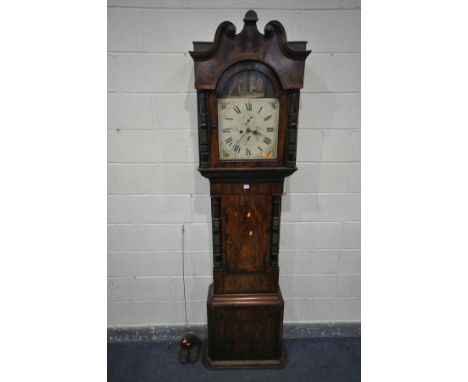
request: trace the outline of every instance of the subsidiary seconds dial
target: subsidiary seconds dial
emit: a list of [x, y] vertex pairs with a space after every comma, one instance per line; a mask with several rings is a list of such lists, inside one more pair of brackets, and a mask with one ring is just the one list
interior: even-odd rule
[[220, 160], [269, 160], [277, 158], [278, 120], [279, 114], [279, 101], [275, 98], [223, 98], [218, 101], [218, 118], [219, 154]]

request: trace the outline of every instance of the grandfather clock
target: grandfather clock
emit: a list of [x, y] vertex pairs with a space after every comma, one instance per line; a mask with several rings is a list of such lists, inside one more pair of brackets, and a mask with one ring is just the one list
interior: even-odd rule
[[216, 30], [214, 42], [194, 42], [194, 50], [190, 52], [195, 64], [195, 86], [197, 90], [198, 108], [199, 172], [210, 180], [213, 247], [213, 281], [208, 290], [208, 338], [204, 345], [203, 361], [208, 368], [259, 367], [283, 367], [288, 361], [282, 338], [284, 303], [278, 283], [279, 269], [278, 265], [281, 201], [284, 178], [296, 171], [296, 158], [299, 91], [303, 86], [305, 60], [310, 52], [306, 48], [306, 42], [288, 42], [282, 24], [272, 20], [265, 26], [264, 35], [258, 31], [256, 24], [258, 20], [256, 13], [251, 10], [245, 14], [243, 30], [237, 35], [235, 25], [227, 21], [220, 24]]

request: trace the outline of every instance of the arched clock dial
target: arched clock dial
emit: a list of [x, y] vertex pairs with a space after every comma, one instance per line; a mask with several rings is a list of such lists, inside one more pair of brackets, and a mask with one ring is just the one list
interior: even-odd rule
[[277, 158], [279, 111], [279, 100], [275, 98], [223, 98], [218, 100], [218, 120], [219, 156], [220, 160], [269, 160]]

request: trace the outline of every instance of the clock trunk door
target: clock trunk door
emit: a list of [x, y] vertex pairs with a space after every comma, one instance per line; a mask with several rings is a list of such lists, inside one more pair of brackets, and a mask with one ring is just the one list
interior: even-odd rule
[[248, 273], [265, 271], [268, 261], [268, 257], [270, 245], [270, 238], [271, 212], [272, 199], [271, 195], [224, 195], [221, 201], [221, 219], [223, 251], [225, 255], [224, 262], [224, 266], [227, 271], [231, 273]]

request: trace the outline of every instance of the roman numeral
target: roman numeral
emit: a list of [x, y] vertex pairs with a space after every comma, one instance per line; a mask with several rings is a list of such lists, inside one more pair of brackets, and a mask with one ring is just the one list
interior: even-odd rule
[[272, 118], [272, 115], [270, 115], [266, 117], [265, 116], [264, 121], [267, 121]]
[[259, 146], [256, 147], [261, 151], [263, 151], [263, 149]]
[[249, 155], [250, 157], [251, 153], [249, 148], [248, 148], [246, 148], [246, 155]]
[[231, 137], [229, 137], [224, 141], [228, 144], [232, 143], [233, 138]]
[[262, 111], [263, 106], [261, 106], [257, 113], [260, 113], [261, 109]]
[[225, 128], [221, 131], [223, 131], [223, 133], [229, 133], [231, 130], [231, 128]]
[[265, 137], [263, 141], [265, 144], [270, 144], [271, 143], [271, 139], [267, 137]]
[[269, 127], [265, 130], [267, 130], [267, 132], [274, 132], [274, 128], [273, 127]]
[[252, 105], [249, 101], [247, 104], [246, 102], [246, 110], [248, 111], [252, 111]]
[[241, 149], [239, 145], [237, 143], [234, 147], [234, 151], [238, 154], [240, 153], [240, 149]]
[[236, 112], [236, 113], [240, 114], [238, 113], [241, 113], [241, 111], [237, 105], [236, 106], [235, 104], [234, 109]]

